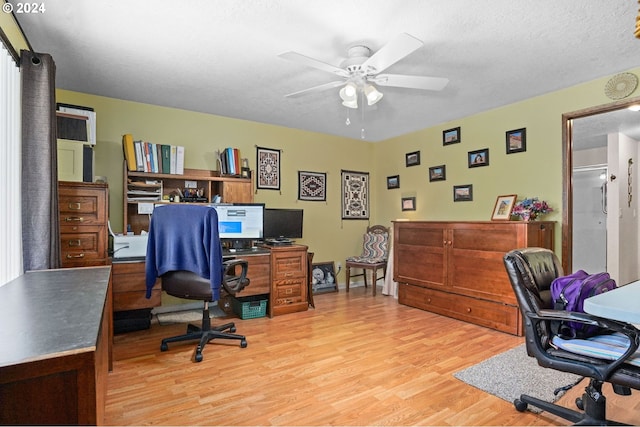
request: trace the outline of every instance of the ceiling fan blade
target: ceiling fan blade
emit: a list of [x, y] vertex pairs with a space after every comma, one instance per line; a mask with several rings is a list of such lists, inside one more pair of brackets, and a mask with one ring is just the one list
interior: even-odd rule
[[348, 72], [340, 68], [324, 62], [303, 55], [296, 52], [290, 51], [278, 55], [279, 57], [304, 65], [324, 71], [326, 71], [342, 77], [348, 77]]
[[387, 86], [408, 88], [438, 91], [442, 90], [448, 83], [450, 79], [444, 78], [393, 74], [381, 74], [368, 79], [369, 81], [381, 86]]
[[289, 97], [293, 98], [298, 97], [312, 93], [322, 92], [323, 91], [341, 86], [345, 84], [345, 81], [334, 81], [332, 82], [313, 87], [285, 95], [285, 97]]
[[422, 41], [406, 33], [401, 33], [386, 44], [362, 64], [362, 68], [368, 72], [377, 73], [381, 72], [398, 61], [415, 51], [423, 45]]

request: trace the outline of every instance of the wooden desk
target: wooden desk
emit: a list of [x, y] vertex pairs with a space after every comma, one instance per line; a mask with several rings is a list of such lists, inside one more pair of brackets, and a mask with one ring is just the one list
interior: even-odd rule
[[0, 287], [0, 406], [0, 424], [31, 424], [94, 425], [103, 423], [107, 375], [111, 364], [112, 324], [111, 270], [111, 266], [102, 266], [29, 272]]
[[601, 317], [625, 322], [640, 325], [640, 280], [620, 287], [616, 289], [588, 298], [584, 300], [584, 311], [588, 313]]

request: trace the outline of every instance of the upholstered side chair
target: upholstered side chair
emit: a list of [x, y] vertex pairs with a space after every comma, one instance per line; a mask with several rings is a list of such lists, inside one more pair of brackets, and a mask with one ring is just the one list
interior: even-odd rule
[[[373, 284], [372, 285], [374, 297], [376, 293], [377, 280], [384, 280], [386, 273], [389, 242], [389, 228], [382, 225], [374, 225], [368, 227], [366, 232], [363, 236], [363, 247], [361, 255], [347, 258], [345, 263], [346, 275], [346, 291], [349, 292], [350, 283], [351, 277], [363, 276], [365, 288], [368, 286], [367, 277], [367, 271], [371, 271]], [[351, 275], [351, 268], [361, 269], [363, 273], [359, 274]], [[382, 269], [382, 276], [378, 276], [378, 270]]]

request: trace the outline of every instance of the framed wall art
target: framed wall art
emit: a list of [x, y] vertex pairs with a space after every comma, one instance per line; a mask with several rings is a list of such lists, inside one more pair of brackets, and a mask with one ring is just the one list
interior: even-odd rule
[[406, 167], [415, 166], [420, 165], [420, 151], [414, 151], [416, 152], [407, 153], [405, 157], [406, 163]]
[[335, 270], [335, 262], [322, 262], [320, 263], [313, 263], [311, 272], [312, 280], [312, 290], [313, 294], [316, 294], [330, 292], [338, 292], [338, 285], [337, 276]]
[[402, 211], [415, 211], [416, 209], [416, 198], [414, 197], [403, 197], [401, 200], [401, 205]]
[[298, 200], [313, 201], [326, 201], [326, 173], [315, 172], [299, 171], [298, 173], [299, 183]]
[[434, 166], [429, 168], [429, 180], [430, 182], [437, 181], [442, 181], [446, 180], [446, 166], [444, 165], [440, 165], [438, 166]]
[[450, 129], [446, 130], [443, 131], [443, 145], [448, 145], [457, 143], [461, 142], [461, 131], [460, 127]]
[[517, 195], [502, 195], [498, 196], [494, 207], [491, 219], [493, 221], [506, 221], [510, 220], [512, 211], [516, 201]]
[[473, 187], [470, 183], [466, 185], [457, 185], [453, 187], [453, 198], [454, 202], [469, 201], [473, 201]]
[[369, 219], [369, 174], [365, 172], [347, 171], [342, 169], [341, 176], [342, 219]]
[[476, 167], [489, 166], [489, 148], [485, 148], [480, 150], [470, 151], [468, 153], [468, 168]]
[[517, 129], [506, 132], [506, 153], [509, 154], [526, 151], [526, 128], [520, 128], [522, 129]]
[[280, 157], [281, 151], [279, 150], [257, 147], [257, 176], [256, 185], [258, 189], [265, 189], [280, 190]]
[[399, 175], [394, 175], [396, 176], [391, 176], [387, 177], [387, 189], [396, 189], [400, 188], [400, 180]]

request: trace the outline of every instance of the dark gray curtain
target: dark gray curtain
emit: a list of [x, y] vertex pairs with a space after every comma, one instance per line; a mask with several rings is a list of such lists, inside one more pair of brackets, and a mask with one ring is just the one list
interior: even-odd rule
[[55, 100], [55, 63], [50, 55], [22, 50], [20, 63], [22, 86], [22, 223], [24, 271], [56, 268], [60, 267], [60, 241], [58, 207], [57, 172], [57, 154]]

